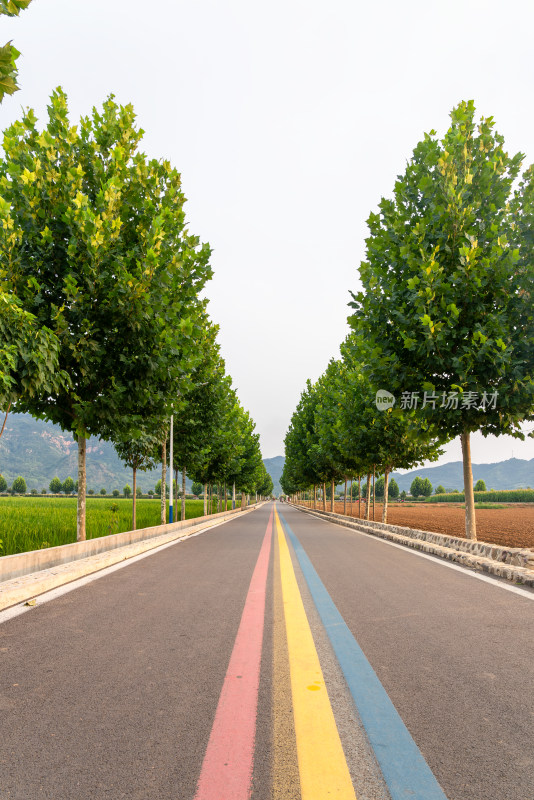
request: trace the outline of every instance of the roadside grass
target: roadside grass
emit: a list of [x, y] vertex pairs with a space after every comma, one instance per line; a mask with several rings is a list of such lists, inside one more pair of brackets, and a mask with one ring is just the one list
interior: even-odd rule
[[[474, 492], [474, 498], [476, 503], [481, 502], [516, 503], [534, 502], [534, 490], [530, 489], [517, 489], [515, 490], [491, 490], [483, 492]], [[425, 498], [425, 503], [445, 503], [450, 502], [454, 503], [461, 502], [463, 503], [465, 499], [463, 492], [455, 492], [435, 495]]]
[[[17, 497], [0, 497], [0, 556], [76, 542], [76, 497], [59, 498], [47, 497]], [[132, 499], [109, 497], [105, 498], [87, 498], [87, 512], [86, 531], [88, 539], [132, 530]], [[136, 513], [137, 529], [160, 525], [161, 498], [148, 499], [137, 499]], [[186, 515], [188, 519], [203, 516], [203, 500], [186, 500]], [[180, 520], [181, 506], [179, 500], [174, 506], [175, 520]], [[216, 512], [216, 500], [212, 510]], [[231, 500], [226, 505], [231, 508]]]

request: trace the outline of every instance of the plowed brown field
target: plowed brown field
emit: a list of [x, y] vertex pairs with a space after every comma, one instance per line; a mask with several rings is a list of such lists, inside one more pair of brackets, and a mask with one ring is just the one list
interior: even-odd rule
[[[503, 504], [502, 508], [476, 510], [477, 535], [478, 540], [510, 547], [523, 547], [534, 548], [534, 504]], [[463, 537], [465, 533], [465, 511], [463, 506], [445, 503], [437, 504], [398, 504], [389, 504], [388, 513], [388, 523], [408, 527]], [[381, 521], [382, 505], [377, 503], [375, 507], [375, 521]], [[336, 513], [343, 513], [343, 503], [335, 503]], [[353, 502], [353, 515], [358, 517], [358, 502]], [[369, 517], [372, 519], [372, 504]], [[327, 502], [327, 511], [331, 505]]]

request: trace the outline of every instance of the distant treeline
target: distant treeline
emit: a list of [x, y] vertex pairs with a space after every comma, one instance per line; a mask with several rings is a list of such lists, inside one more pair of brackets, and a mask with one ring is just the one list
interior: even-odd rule
[[[534, 489], [524, 489], [522, 490], [506, 490], [496, 491], [474, 492], [474, 496], [475, 502], [503, 502], [507, 503], [512, 502], [534, 502]], [[425, 502], [430, 503], [464, 502], [465, 497], [463, 492], [452, 492], [454, 493], [438, 494], [427, 498]]]

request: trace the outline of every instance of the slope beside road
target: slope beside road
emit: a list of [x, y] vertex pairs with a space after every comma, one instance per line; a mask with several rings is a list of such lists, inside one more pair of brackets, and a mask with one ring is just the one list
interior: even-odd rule
[[[0, 798], [44, 798], [108, 798], [208, 800], [322, 800], [325, 796], [379, 800], [401, 797], [398, 781], [412, 781], [417, 800], [441, 796], [454, 800], [533, 800], [534, 758], [531, 731], [534, 718], [533, 593], [512, 593], [497, 582], [481, 582], [465, 572], [281, 505], [271, 504], [151, 555], [62, 595], [3, 622], [0, 613]], [[377, 743], [372, 716], [389, 703], [415, 750], [400, 751], [398, 741]], [[382, 684], [355, 699], [346, 676], [358, 660]], [[398, 754], [419, 751], [422, 759], [416, 769]], [[362, 654], [346, 659], [334, 631], [343, 628], [346, 652]], [[331, 627], [328, 614], [340, 614]]]

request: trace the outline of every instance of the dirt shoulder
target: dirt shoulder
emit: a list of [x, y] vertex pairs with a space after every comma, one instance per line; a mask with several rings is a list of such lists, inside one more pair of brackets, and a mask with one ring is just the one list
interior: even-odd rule
[[[502, 504], [502, 508], [488, 509], [476, 509], [477, 537], [480, 541], [485, 541], [508, 547], [525, 547], [534, 548], [534, 505], [522, 504], [517, 506], [513, 504]], [[462, 505], [438, 504], [389, 504], [387, 523], [457, 536], [465, 536], [465, 513]], [[375, 507], [375, 520], [381, 521], [382, 505], [377, 503]], [[336, 513], [343, 513], [343, 502], [334, 504]], [[358, 502], [353, 502], [353, 516], [358, 517]], [[372, 520], [372, 506], [370, 517]]]

